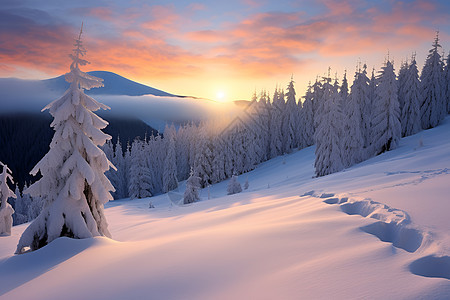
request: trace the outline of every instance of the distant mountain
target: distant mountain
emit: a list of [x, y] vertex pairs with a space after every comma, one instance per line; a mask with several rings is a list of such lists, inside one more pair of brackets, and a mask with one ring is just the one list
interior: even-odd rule
[[[111, 108], [107, 113], [120, 118], [139, 119], [161, 132], [167, 124], [179, 125], [194, 121], [199, 121], [205, 119], [213, 113], [219, 111], [217, 102], [206, 99], [176, 95], [135, 82], [112, 72], [100, 71], [87, 72], [92, 75], [103, 79], [104, 87], [91, 89], [85, 92]], [[44, 80], [27, 80], [15, 78], [0, 78], [0, 114], [23, 113], [38, 113], [50, 102], [62, 96], [69, 86], [63, 75], [55, 78]]]
[[[177, 96], [158, 89], [141, 84], [111, 72], [105, 71], [93, 71], [87, 73], [93, 76], [98, 77], [103, 79], [104, 87], [91, 89], [86, 93], [93, 95], [119, 95], [136, 96], [149, 95], [160, 96], [179, 97]], [[64, 74], [55, 78], [44, 80], [45, 85], [52, 91], [63, 92], [69, 87], [69, 83], [65, 81]]]

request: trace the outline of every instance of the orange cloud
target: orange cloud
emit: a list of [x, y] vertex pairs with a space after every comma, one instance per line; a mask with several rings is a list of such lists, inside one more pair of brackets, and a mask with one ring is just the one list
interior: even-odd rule
[[[144, 5], [122, 9], [115, 7], [96, 7], [77, 11], [77, 14], [95, 18], [86, 20], [85, 42], [88, 52], [87, 59], [92, 62], [88, 69], [107, 70], [141, 81], [176, 85], [181, 80], [200, 87], [206, 78], [229, 76], [230, 81], [263, 80], [282, 77], [303, 70], [315, 74], [322, 73], [323, 64], [341, 64], [345, 61], [355, 61], [375, 53], [381, 58], [388, 50], [407, 49], [409, 54], [419, 42], [433, 40], [435, 23], [448, 24], [448, 14], [440, 11], [438, 6], [429, 1], [391, 2], [392, 6], [384, 10], [371, 1], [345, 0], [320, 0], [322, 13], [311, 16], [304, 11], [282, 12], [262, 12], [251, 14], [234, 23], [214, 23], [214, 16], [198, 19], [207, 8], [201, 3], [189, 4], [182, 8], [171, 5]], [[38, 69], [56, 76], [68, 70], [68, 56], [78, 29], [50, 16], [45, 16], [48, 24], [40, 23], [24, 15], [6, 15], [0, 11], [0, 40], [7, 41], [0, 50], [0, 75], [7, 76], [16, 68]], [[8, 24], [15, 24], [16, 28], [7, 28]]]

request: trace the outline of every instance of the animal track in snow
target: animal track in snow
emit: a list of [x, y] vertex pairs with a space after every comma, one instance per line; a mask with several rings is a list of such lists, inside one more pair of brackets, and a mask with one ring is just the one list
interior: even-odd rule
[[439, 257], [431, 255], [419, 259], [411, 263], [409, 267], [410, 270], [413, 274], [426, 277], [430, 277], [450, 279], [450, 256], [445, 256]]
[[[381, 203], [368, 199], [360, 200], [350, 199], [347, 197], [337, 197], [332, 193], [325, 193], [318, 195], [313, 190], [301, 196], [312, 196], [318, 198], [324, 199], [323, 202], [332, 205], [338, 205], [343, 212], [350, 215], [359, 215], [366, 218], [372, 218], [380, 221], [359, 228], [362, 230], [377, 237], [382, 241], [391, 243], [395, 247], [400, 248], [408, 252], [414, 253], [424, 244], [424, 240], [431, 234], [420, 230], [410, 225], [411, 221], [409, 216], [405, 211], [393, 208]], [[450, 256], [440, 256], [431, 255], [417, 259], [408, 266], [411, 273], [419, 276], [428, 277], [441, 278], [450, 280]], [[448, 173], [448, 169], [444, 169], [439, 174]]]
[[410, 218], [408, 214], [401, 210], [392, 208], [386, 205], [369, 199], [359, 200], [350, 199], [347, 197], [334, 197], [334, 194], [325, 194], [331, 196], [327, 198], [321, 194], [320, 198], [326, 198], [324, 202], [328, 204], [337, 204], [343, 212], [349, 215], [359, 215], [363, 217], [379, 220], [378, 222], [359, 228], [365, 232], [374, 235], [384, 242], [390, 242], [395, 247], [403, 249], [409, 252], [414, 252], [421, 246], [424, 235], [420, 230], [405, 226], [410, 224]]

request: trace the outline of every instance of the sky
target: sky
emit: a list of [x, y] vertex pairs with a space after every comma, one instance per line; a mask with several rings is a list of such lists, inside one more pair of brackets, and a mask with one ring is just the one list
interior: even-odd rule
[[0, 0], [0, 77], [15, 77], [27, 79], [42, 79], [54, 77], [68, 72], [70, 63], [69, 54], [83, 22], [83, 39], [90, 65], [84, 67], [83, 71], [103, 70], [114, 72], [130, 79], [174, 94], [195, 96], [224, 101], [250, 99], [254, 91], [267, 90], [271, 95], [277, 86], [285, 88], [293, 75], [298, 97], [304, 95], [308, 82], [327, 74], [330, 67], [332, 76], [342, 79], [345, 70], [351, 82], [358, 65], [366, 63], [369, 70], [379, 70], [387, 57], [394, 60], [396, 69], [415, 52], [421, 68], [438, 30], [443, 50], [447, 55], [450, 48], [450, 0], [408, 0], [402, 1], [380, 0], [323, 0], [317, 1], [295, 0], [258, 0], [197, 1], [89, 0], [66, 1], [50, 0]]

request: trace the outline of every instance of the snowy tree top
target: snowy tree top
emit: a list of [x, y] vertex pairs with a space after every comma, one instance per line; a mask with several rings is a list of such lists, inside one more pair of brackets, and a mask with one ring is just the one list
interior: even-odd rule
[[85, 56], [86, 52], [81, 39], [83, 24], [82, 26], [79, 35], [74, 44], [73, 54], [69, 54], [69, 56], [72, 60], [70, 67], [70, 72], [64, 75], [67, 82], [74, 84], [79, 88], [89, 90], [90, 88], [94, 88], [103, 87], [103, 79], [92, 76], [80, 70], [78, 66], [84, 66], [90, 63], [82, 57]]

